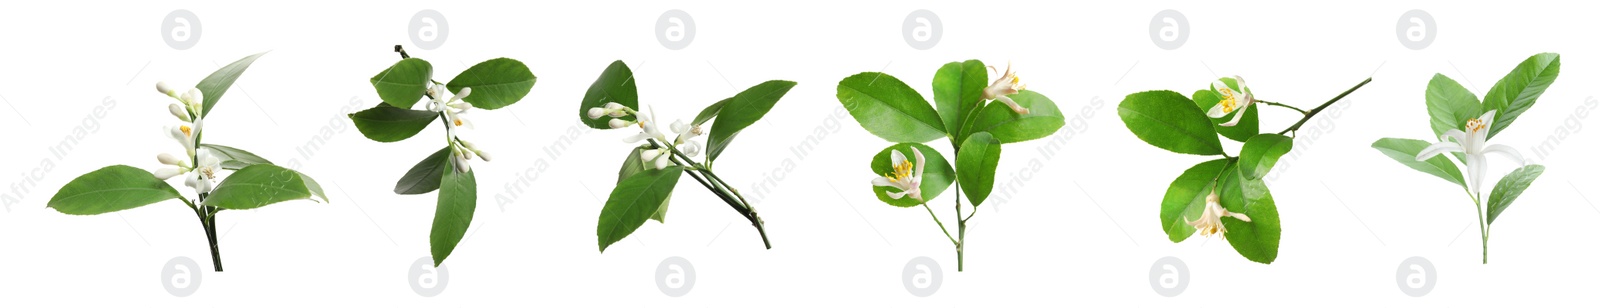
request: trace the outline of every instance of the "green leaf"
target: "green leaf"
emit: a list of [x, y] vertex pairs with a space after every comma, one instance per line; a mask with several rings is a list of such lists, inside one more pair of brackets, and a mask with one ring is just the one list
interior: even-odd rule
[[238, 170], [251, 165], [260, 164], [272, 164], [269, 160], [247, 151], [231, 147], [213, 144], [201, 144], [199, 148], [208, 149], [221, 160], [221, 165], [224, 169], [231, 170]]
[[727, 147], [740, 131], [760, 120], [796, 83], [791, 81], [771, 80], [752, 87], [736, 95], [721, 108], [708, 136], [707, 147], [707, 161], [714, 161]]
[[330, 202], [319, 183], [307, 175], [303, 173], [296, 171], [305, 185], [308, 191], [314, 198], [310, 199], [313, 201], [320, 199], [324, 202]]
[[265, 52], [245, 57], [219, 69], [206, 77], [194, 87], [203, 93], [202, 116], [208, 115], [213, 107], [242, 74], [256, 59], [265, 54]]
[[[642, 145], [631, 150], [620, 168], [618, 175], [617, 184], [619, 184], [624, 180], [632, 176], [649, 170], [641, 159], [640, 152], [650, 147], [646, 145]], [[659, 209], [649, 218], [664, 223], [664, 217], [668, 209], [671, 197], [671, 193], [669, 192], [667, 198], [663, 200]]]
[[[915, 148], [924, 155], [925, 164], [921, 167], [923, 171], [920, 187], [923, 200], [932, 200], [949, 187], [956, 179], [956, 172], [939, 152], [928, 146], [918, 143], [900, 143], [886, 148], [876, 155], [871, 162], [872, 171], [880, 176], [894, 173], [890, 151], [898, 151], [904, 155], [908, 162], [916, 163], [916, 156], [911, 149]], [[879, 199], [888, 204], [899, 207], [913, 207], [923, 203], [912, 199], [909, 195], [897, 199], [889, 197], [887, 192], [892, 191], [899, 192], [899, 189], [885, 186], [873, 186], [873, 190]]]
[[[981, 109], [971, 122], [964, 125], [966, 131], [962, 134], [968, 136], [980, 132], [988, 132], [1001, 143], [1013, 143], [1037, 139], [1052, 135], [1065, 124], [1065, 118], [1054, 103], [1042, 94], [1027, 90], [1007, 96], [1020, 106], [1029, 109], [1029, 114], [1017, 114], [1002, 102], [992, 101]], [[964, 138], [958, 138], [960, 142], [964, 142]]]
[[701, 111], [691, 123], [690, 125], [699, 126], [716, 117], [721, 110], [726, 104], [734, 99], [734, 97], [730, 97], [719, 101], [708, 106]]
[[1555, 80], [1559, 74], [1560, 68], [1560, 55], [1553, 53], [1541, 53], [1528, 58], [1495, 84], [1486, 94], [1483, 100], [1483, 108], [1498, 110], [1488, 135], [1491, 139], [1518, 118], [1523, 112], [1527, 111]]
[[430, 63], [419, 58], [408, 58], [400, 61], [371, 78], [370, 81], [380, 97], [386, 103], [402, 109], [410, 109], [423, 98], [431, 81], [432, 67]]
[[1183, 241], [1192, 235], [1197, 230], [1187, 222], [1200, 218], [1206, 204], [1206, 198], [1212, 192], [1221, 173], [1229, 164], [1228, 159], [1217, 159], [1198, 164], [1188, 169], [1172, 182], [1162, 200], [1160, 216], [1162, 226], [1170, 241], [1175, 243]]
[[474, 172], [470, 171], [464, 173], [458, 172], [453, 162], [448, 162], [443, 176], [432, 228], [430, 234], [431, 253], [437, 268], [451, 254], [465, 235], [475, 213], [477, 194]]
[[459, 74], [445, 85], [452, 93], [458, 93], [463, 88], [471, 87], [471, 94], [461, 99], [475, 107], [488, 110], [498, 109], [516, 103], [528, 94], [536, 82], [536, 78], [526, 65], [517, 60], [506, 58], [496, 58], [476, 64]]
[[1374, 142], [1371, 146], [1387, 156], [1413, 169], [1436, 176], [1466, 188], [1462, 174], [1456, 165], [1443, 155], [1436, 156], [1424, 161], [1416, 160], [1417, 155], [1432, 143], [1422, 140], [1395, 138], [1384, 138]]
[[1530, 186], [1532, 182], [1544, 172], [1545, 168], [1541, 165], [1529, 165], [1519, 168], [1504, 176], [1495, 186], [1488, 201], [1488, 221], [1491, 225], [1501, 213], [1505, 210]]
[[1287, 154], [1292, 148], [1294, 140], [1286, 136], [1275, 134], [1260, 134], [1247, 140], [1242, 147], [1239, 158], [1240, 172], [1247, 179], [1255, 180], [1265, 176], [1275, 165], [1281, 156]]
[[987, 132], [979, 132], [967, 137], [957, 153], [956, 169], [960, 186], [966, 189], [968, 199], [973, 206], [978, 206], [991, 194], [994, 185], [996, 169], [1002, 150], [1002, 146], [1000, 142]]
[[[618, 60], [611, 63], [588, 89], [580, 106], [578, 115], [581, 121], [592, 128], [601, 129], [611, 129], [608, 123], [609, 118], [603, 116], [597, 119], [590, 119], [587, 115], [589, 109], [603, 106], [608, 103], [615, 102], [635, 110], [639, 108], [637, 89], [633, 74], [626, 64]], [[631, 121], [635, 120], [634, 115], [626, 115], [620, 119]]]
[[988, 78], [988, 71], [981, 61], [975, 60], [968, 60], [964, 62], [950, 62], [941, 67], [936, 73], [933, 80], [933, 90], [938, 112], [946, 131], [955, 132], [963, 132], [962, 128], [965, 121], [979, 111], [983, 100], [983, 89], [987, 86]]
[[624, 179], [614, 188], [601, 212], [597, 226], [597, 233], [599, 248], [602, 254], [606, 248], [630, 234], [657, 212], [671, 194], [683, 172], [682, 166], [670, 166], [664, 169], [646, 171]]
[[837, 88], [837, 98], [862, 127], [872, 134], [891, 142], [905, 142], [922, 143], [946, 136], [946, 130], [938, 114], [919, 93], [894, 77], [883, 73], [867, 72], [854, 75], [841, 80]]
[[202, 203], [214, 207], [237, 210], [258, 208], [268, 205], [291, 200], [310, 199], [313, 195], [312, 190], [299, 172], [270, 164], [256, 164], [241, 169], [228, 176], [212, 190]]
[[[1236, 141], [1243, 142], [1259, 134], [1259, 107], [1253, 107], [1245, 109], [1243, 117], [1235, 126], [1220, 126], [1232, 119], [1233, 113], [1220, 118], [1210, 118], [1217, 133], [1225, 137]], [[1197, 90], [1192, 97], [1195, 103], [1202, 111], [1210, 109], [1221, 101], [1220, 94], [1213, 90]], [[1225, 80], [1231, 81], [1233, 79], [1229, 78]]]
[[1435, 137], [1440, 136], [1451, 129], [1462, 130], [1467, 121], [1481, 116], [1484, 112], [1483, 106], [1475, 95], [1452, 79], [1441, 74], [1436, 74], [1428, 84], [1426, 96], [1426, 103], [1431, 120], [1430, 124]]
[[1156, 147], [1179, 153], [1202, 155], [1221, 155], [1223, 151], [1213, 123], [1198, 106], [1188, 98], [1174, 91], [1159, 90], [1130, 94], [1118, 106], [1119, 115], [1129, 130], [1142, 140]]
[[171, 186], [146, 170], [124, 165], [116, 165], [102, 168], [77, 177], [61, 188], [48, 202], [48, 206], [64, 214], [79, 215], [94, 215], [129, 209], [171, 199], [181, 198], [180, 194]]
[[1250, 180], [1245, 178], [1236, 165], [1227, 167], [1219, 184], [1221, 204], [1229, 212], [1246, 214], [1252, 221], [1246, 222], [1235, 218], [1225, 217], [1221, 219], [1226, 231], [1224, 236], [1232, 247], [1248, 260], [1266, 264], [1272, 263], [1277, 256], [1281, 234], [1281, 227], [1274, 200], [1262, 180]]
[[445, 169], [449, 169], [451, 151], [448, 146], [430, 155], [416, 164], [403, 175], [396, 185], [394, 190], [396, 194], [406, 195], [423, 194], [439, 189]]
[[381, 142], [394, 142], [404, 140], [414, 136], [440, 116], [438, 112], [397, 108], [387, 103], [381, 103], [374, 107], [348, 115], [360, 132], [369, 139]]

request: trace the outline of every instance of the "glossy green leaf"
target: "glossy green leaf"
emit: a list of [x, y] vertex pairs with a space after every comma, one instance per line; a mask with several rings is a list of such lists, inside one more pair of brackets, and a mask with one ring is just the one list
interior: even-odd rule
[[1177, 243], [1189, 238], [1197, 230], [1187, 222], [1199, 219], [1206, 205], [1206, 198], [1212, 192], [1221, 173], [1229, 164], [1228, 159], [1218, 159], [1198, 164], [1186, 170], [1170, 184], [1162, 200], [1160, 216], [1162, 226], [1170, 241]]
[[[882, 176], [895, 173], [892, 164], [891, 151], [898, 151], [906, 157], [907, 161], [913, 163], [913, 173], [916, 168], [916, 155], [911, 148], [915, 148], [923, 154], [925, 163], [920, 166], [923, 170], [920, 187], [922, 200], [932, 200], [949, 187], [956, 179], [956, 171], [937, 150], [919, 143], [900, 143], [886, 148], [876, 155], [871, 162], [871, 170], [878, 176]], [[911, 207], [923, 203], [913, 199], [908, 195], [898, 199], [890, 197], [887, 193], [891, 191], [900, 192], [898, 188], [882, 186], [873, 186], [874, 191], [879, 200], [891, 205], [901, 207]]]
[[1002, 150], [1002, 144], [987, 132], [977, 132], [966, 139], [957, 153], [956, 168], [959, 183], [966, 193], [967, 198], [973, 206], [978, 206], [989, 196], [993, 189], [996, 171]]
[[419, 58], [410, 58], [399, 61], [371, 78], [370, 81], [381, 99], [386, 103], [402, 109], [410, 109], [424, 97], [432, 76], [432, 67], [430, 63]]
[[890, 142], [905, 142], [922, 143], [946, 136], [946, 130], [938, 114], [919, 93], [894, 77], [883, 73], [869, 72], [854, 75], [841, 80], [837, 88], [837, 97], [846, 109], [858, 122], [867, 131]]
[[475, 213], [477, 194], [475, 177], [472, 171], [464, 172], [458, 172], [452, 162], [447, 162], [440, 186], [436, 210], [430, 236], [431, 253], [436, 267], [442, 264], [458, 245], [465, 235], [469, 227]]
[[291, 200], [309, 199], [314, 196], [310, 187], [299, 172], [270, 164], [256, 164], [241, 169], [228, 176], [211, 191], [203, 204], [220, 208], [237, 210], [257, 208], [268, 205]]
[[988, 78], [988, 68], [979, 60], [969, 60], [964, 62], [950, 62], [941, 67], [935, 74], [932, 86], [938, 113], [947, 132], [962, 132], [962, 127], [968, 119], [976, 116], [983, 101], [983, 89], [987, 86]]
[[1247, 140], [1242, 147], [1239, 157], [1239, 166], [1241, 174], [1247, 179], [1254, 180], [1259, 179], [1269, 173], [1278, 161], [1280, 157], [1286, 154], [1292, 149], [1293, 139], [1286, 136], [1275, 134], [1260, 134]]
[[116, 165], [102, 168], [77, 177], [66, 184], [48, 201], [48, 206], [64, 214], [79, 215], [92, 215], [112, 212], [134, 208], [171, 199], [182, 198], [176, 189], [145, 170], [125, 165]]
[[449, 168], [451, 152], [449, 146], [430, 155], [417, 163], [403, 175], [396, 185], [394, 190], [396, 194], [406, 195], [423, 194], [439, 189], [445, 169]]
[[[1013, 143], [1037, 139], [1052, 135], [1065, 124], [1065, 118], [1055, 104], [1042, 94], [1027, 90], [1007, 96], [1019, 105], [1029, 110], [1028, 114], [1018, 114], [1002, 102], [993, 101], [982, 107], [978, 114], [968, 123], [964, 125], [964, 135], [968, 136], [980, 132], [986, 132], [1002, 143]], [[964, 142], [964, 138], [958, 138], [960, 142]]]
[[245, 57], [221, 68], [209, 75], [198, 83], [195, 88], [201, 91], [203, 97], [202, 112], [202, 116], [208, 115], [214, 106], [252, 63], [266, 52], [263, 52]]
[[[611, 129], [608, 123], [610, 118], [603, 116], [597, 119], [591, 119], [586, 115], [591, 108], [600, 107], [608, 103], [614, 102], [635, 110], [639, 109], [638, 94], [633, 74], [626, 64], [618, 59], [609, 65], [588, 89], [580, 106], [578, 113], [580, 121], [592, 128], [601, 129]], [[634, 121], [636, 117], [628, 115], [620, 118], [624, 120]]]
[[1488, 221], [1491, 225], [1502, 212], [1508, 208], [1531, 184], [1538, 177], [1544, 172], [1545, 168], [1541, 165], [1528, 165], [1517, 169], [1506, 175], [1495, 185], [1487, 202], [1488, 206]]
[[682, 166], [670, 166], [664, 169], [646, 171], [626, 178], [614, 188], [602, 209], [597, 227], [597, 235], [600, 252], [604, 252], [607, 247], [632, 233], [660, 209], [671, 194], [683, 172]]
[[471, 88], [471, 94], [461, 99], [475, 107], [488, 110], [498, 109], [518, 102], [530, 92], [536, 81], [536, 77], [525, 64], [517, 60], [506, 58], [496, 58], [476, 64], [459, 74], [446, 84], [446, 88], [457, 94], [463, 88]]
[[724, 105], [715, 120], [708, 135], [707, 148], [707, 161], [715, 161], [730, 144], [732, 140], [745, 128], [760, 120], [796, 83], [791, 81], [771, 80], [757, 85], [739, 93]]
[[1470, 120], [1481, 116], [1484, 112], [1483, 106], [1475, 95], [1454, 80], [1441, 74], [1436, 74], [1428, 84], [1426, 96], [1426, 105], [1431, 119], [1430, 124], [1435, 136], [1440, 136], [1451, 129], [1463, 130], [1466, 122]]
[[1413, 169], [1436, 176], [1466, 188], [1462, 173], [1458, 167], [1444, 155], [1439, 155], [1424, 161], [1417, 161], [1415, 156], [1432, 143], [1422, 140], [1395, 138], [1383, 138], [1373, 143], [1372, 147], [1378, 150], [1387, 156]]
[[691, 125], [698, 126], [703, 124], [716, 117], [718, 114], [726, 104], [734, 99], [734, 97], [730, 97], [719, 101], [708, 106], [699, 113], [691, 123]]
[[1223, 171], [1223, 179], [1219, 181], [1220, 200], [1223, 207], [1230, 212], [1244, 214], [1250, 218], [1250, 222], [1230, 217], [1220, 218], [1226, 230], [1224, 236], [1229, 244], [1239, 253], [1247, 259], [1259, 263], [1270, 264], [1276, 259], [1281, 235], [1281, 227], [1274, 200], [1262, 180], [1250, 180], [1245, 178], [1235, 164]]
[[224, 169], [231, 170], [238, 170], [251, 165], [260, 164], [272, 164], [269, 160], [247, 151], [231, 147], [213, 144], [202, 144], [198, 147], [208, 149], [221, 160], [221, 165]]
[[[639, 155], [641, 151], [646, 150], [648, 146], [642, 145], [630, 151], [619, 170], [618, 175], [617, 184], [619, 184], [624, 180], [632, 176], [649, 170]], [[669, 192], [667, 197], [662, 203], [657, 211], [649, 218], [659, 222], [663, 222], [671, 200], [671, 193]]]
[[1176, 92], [1161, 90], [1129, 94], [1118, 106], [1119, 115], [1129, 130], [1142, 140], [1154, 146], [1178, 153], [1202, 155], [1218, 155], [1224, 153], [1213, 124], [1205, 114], [1193, 101]]
[[404, 109], [392, 106], [387, 103], [381, 103], [374, 107], [348, 115], [360, 132], [366, 137], [372, 140], [382, 142], [392, 142], [404, 140], [416, 135], [439, 117], [439, 113], [425, 110]]
[[[1259, 106], [1245, 109], [1243, 117], [1235, 126], [1224, 126], [1220, 125], [1231, 120], [1234, 115], [1229, 114], [1221, 118], [1210, 118], [1217, 133], [1225, 137], [1242, 143], [1259, 134]], [[1215, 90], [1198, 90], [1192, 96], [1195, 103], [1202, 111], [1208, 110], [1221, 102], [1221, 97]]]
[[1489, 132], [1488, 138], [1492, 138], [1515, 121], [1521, 114], [1534, 105], [1536, 101], [1555, 80], [1559, 74], [1560, 68], [1560, 55], [1553, 53], [1542, 53], [1530, 57], [1521, 63], [1492, 87], [1483, 98], [1483, 104], [1484, 110], [1498, 110]]

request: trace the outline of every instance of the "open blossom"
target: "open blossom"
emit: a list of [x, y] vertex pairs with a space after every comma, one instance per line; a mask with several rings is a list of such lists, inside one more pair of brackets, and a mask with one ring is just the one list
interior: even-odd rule
[[692, 127], [681, 120], [677, 120], [670, 127], [672, 132], [678, 134], [677, 138], [674, 141], [674, 145], [685, 155], [691, 157], [698, 156], [703, 146], [695, 137], [700, 136], [704, 131], [698, 126]]
[[1478, 196], [1482, 186], [1488, 163], [1485, 153], [1497, 153], [1513, 160], [1520, 164], [1525, 163], [1519, 152], [1513, 148], [1503, 145], [1491, 145], [1487, 142], [1489, 130], [1493, 123], [1496, 110], [1489, 110], [1478, 118], [1469, 120], [1465, 125], [1466, 131], [1451, 129], [1440, 136], [1440, 141], [1431, 145], [1419, 152], [1416, 158], [1420, 162], [1448, 152], [1462, 153], [1467, 172], [1469, 189], [1474, 196]]
[[1203, 236], [1220, 235], [1226, 233], [1226, 229], [1222, 223], [1221, 218], [1226, 217], [1231, 217], [1248, 223], [1252, 220], [1243, 213], [1234, 213], [1230, 212], [1221, 206], [1219, 197], [1214, 190], [1206, 197], [1206, 204], [1200, 217], [1196, 220], [1186, 222], [1195, 228]]
[[472, 105], [461, 100], [471, 94], [471, 87], [465, 87], [448, 99], [444, 98], [444, 94], [449, 90], [442, 85], [436, 85], [428, 90], [428, 94], [432, 98], [429, 105], [429, 110], [442, 113], [448, 123], [454, 127], [463, 127], [472, 128], [471, 122], [462, 115], [472, 109]]
[[[1020, 79], [1008, 64], [1007, 68], [1000, 78], [997, 79], [990, 85], [983, 89], [983, 99], [988, 100], [997, 100], [1005, 104], [1018, 114], [1029, 114], [1029, 110], [1021, 106], [1009, 97], [1008, 95], [1016, 94], [1025, 89], [1026, 85], [1021, 83]], [[995, 69], [991, 65], [990, 69]]]
[[[1231, 113], [1235, 115], [1227, 122], [1218, 125], [1223, 126], [1234, 126], [1241, 121], [1246, 109], [1256, 102], [1246, 85], [1244, 80], [1238, 76], [1234, 76], [1230, 78], [1223, 78], [1213, 82], [1212, 87], [1221, 97], [1221, 101], [1217, 104], [1207, 111], [1207, 116], [1213, 118], [1222, 118]], [[1236, 87], [1231, 87], [1224, 81], [1230, 79], [1235, 82]]]
[[924, 202], [921, 193], [920, 186], [925, 160], [923, 155], [916, 147], [911, 148], [915, 158], [914, 162], [910, 160], [899, 150], [891, 150], [891, 160], [892, 172], [880, 177], [873, 179], [872, 184], [878, 186], [890, 187], [900, 190], [887, 192], [888, 196], [894, 199], [900, 199], [907, 196], [919, 202]]

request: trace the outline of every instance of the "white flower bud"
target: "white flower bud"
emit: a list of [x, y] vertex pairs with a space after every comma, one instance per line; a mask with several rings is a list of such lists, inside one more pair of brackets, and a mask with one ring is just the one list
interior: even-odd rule
[[174, 116], [182, 121], [187, 122], [192, 121], [185, 107], [181, 105], [173, 103], [175, 104], [169, 104], [168, 108], [170, 113]]
[[162, 154], [158, 154], [157, 158], [160, 163], [167, 165], [186, 167], [188, 162], [173, 155], [165, 153], [160, 153]]
[[174, 91], [169, 85], [164, 82], [158, 82], [156, 86], [157, 90], [164, 95], [173, 96]]
[[598, 119], [603, 116], [607, 115], [607, 111], [599, 107], [590, 108], [587, 112], [587, 117], [590, 119]]
[[623, 128], [627, 127], [634, 124], [632, 122], [616, 118], [612, 118], [608, 123], [609, 126], [614, 129]]

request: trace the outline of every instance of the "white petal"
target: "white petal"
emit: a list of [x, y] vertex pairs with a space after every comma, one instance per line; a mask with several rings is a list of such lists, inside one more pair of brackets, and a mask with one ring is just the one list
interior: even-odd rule
[[892, 192], [886, 191], [886, 194], [893, 199], [900, 199], [905, 196], [908, 192], [903, 191], [901, 192]]
[[464, 98], [471, 94], [471, 87], [464, 87], [451, 98], [448, 102], [454, 102]]
[[901, 151], [897, 150], [891, 150], [891, 168], [898, 166], [902, 164], [906, 161], [906, 157]]
[[1030, 110], [1021, 106], [1010, 98], [1006, 96], [999, 96], [995, 98], [995, 99], [1007, 105], [1014, 113], [1019, 114], [1025, 115], [1030, 113]]
[[1242, 119], [1246, 112], [1245, 108], [1249, 108], [1249, 105], [1244, 105], [1239, 109], [1234, 111], [1234, 115], [1230, 121], [1218, 125], [1226, 127], [1231, 127], [1237, 125]]
[[1443, 142], [1434, 143], [1420, 151], [1416, 158], [1419, 161], [1428, 160], [1440, 154], [1448, 152], [1463, 152], [1463, 148], [1457, 143], [1446, 141], [1441, 141]]
[[1485, 154], [1490, 153], [1498, 153], [1516, 162], [1520, 166], [1526, 162], [1517, 150], [1508, 146], [1496, 144], [1485, 147], [1481, 153]]
[[915, 171], [912, 177], [913, 180], [921, 178], [925, 165], [925, 159], [923, 154], [916, 147], [912, 147], [912, 150], [916, 159], [915, 164]]
[[191, 89], [182, 96], [182, 100], [188, 104], [192, 106], [196, 106], [203, 105], [204, 99], [203, 94], [200, 89]]
[[873, 186], [881, 186], [894, 187], [897, 185], [893, 181], [888, 178], [884, 177], [877, 177], [872, 180]]
[[670, 162], [670, 155], [662, 155], [655, 160], [655, 169], [663, 169], [667, 167]]
[[1206, 113], [1208, 117], [1215, 118], [1221, 118], [1227, 115], [1229, 113], [1224, 111], [1224, 107], [1219, 101], [1219, 103], [1210, 108]]
[[682, 134], [688, 132], [690, 129], [689, 125], [684, 122], [680, 119], [673, 122], [670, 126], [671, 131], [676, 134]]
[[1479, 196], [1479, 192], [1481, 191], [1482, 181], [1487, 170], [1487, 163], [1483, 155], [1469, 153], [1464, 156], [1467, 167], [1469, 184], [1474, 196]]
[[1485, 128], [1491, 127], [1497, 112], [1498, 111], [1492, 109], [1487, 111], [1481, 116], [1478, 118], [1482, 121]]
[[650, 135], [646, 133], [641, 132], [623, 139], [624, 143], [634, 143], [642, 141], [650, 137]]
[[639, 154], [641, 161], [652, 161], [662, 153], [660, 149], [651, 149], [649, 150], [642, 150]]
[[1458, 129], [1450, 129], [1440, 136], [1440, 141], [1452, 141], [1459, 144], [1468, 140], [1466, 133]]

